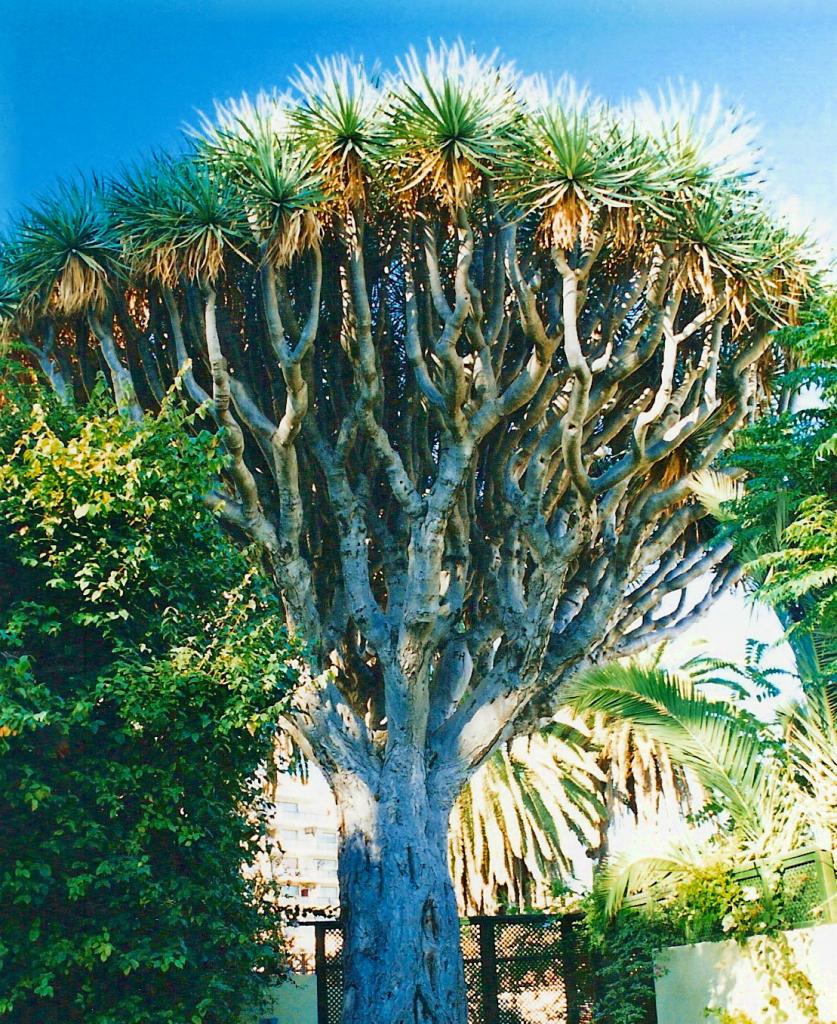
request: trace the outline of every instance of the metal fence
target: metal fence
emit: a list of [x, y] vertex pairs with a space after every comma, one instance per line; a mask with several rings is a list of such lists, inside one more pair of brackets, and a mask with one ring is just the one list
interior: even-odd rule
[[[593, 1024], [594, 971], [588, 961], [580, 930], [580, 914], [557, 915], [506, 915], [470, 918], [462, 924], [461, 938], [468, 998], [469, 1024]], [[342, 936], [338, 921], [314, 922], [318, 1024], [340, 1024], [342, 993]]]

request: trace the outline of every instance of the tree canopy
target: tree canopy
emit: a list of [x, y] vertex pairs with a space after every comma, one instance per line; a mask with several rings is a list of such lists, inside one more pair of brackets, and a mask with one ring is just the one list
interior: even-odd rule
[[[504, 630], [503, 619], [550, 618], [554, 637], [595, 604], [597, 626], [547, 652], [553, 679], [608, 628], [609, 647], [622, 654], [676, 624], [677, 614], [652, 624], [649, 611], [703, 570], [724, 565], [723, 549], [706, 549], [696, 505], [689, 504], [689, 475], [709, 461], [749, 411], [779, 354], [768, 344], [771, 327], [791, 320], [809, 285], [810, 264], [801, 241], [774, 222], [736, 151], [729, 114], [674, 96], [616, 111], [569, 86], [522, 80], [510, 66], [444, 47], [405, 60], [398, 75], [376, 85], [359, 66], [337, 59], [299, 76], [294, 91], [221, 105], [184, 157], [162, 157], [103, 186], [69, 187], [25, 215], [4, 250], [4, 307], [60, 389], [85, 390], [97, 361], [106, 363], [118, 401], [129, 411], [161, 401], [163, 384], [178, 370], [197, 404], [212, 399], [233, 456], [228, 485], [211, 498], [224, 517], [266, 545], [292, 617], [323, 653], [338, 647], [342, 681], [356, 712], [385, 718], [382, 697], [362, 653], [368, 643], [389, 661], [387, 620], [400, 604], [407, 646], [433, 617], [438, 631], [427, 651], [464, 643], [482, 660]], [[541, 657], [517, 643], [504, 668]], [[428, 531], [440, 534], [430, 563], [417, 540]], [[676, 549], [679, 571], [658, 559]], [[362, 637], [345, 634], [349, 615]]]
[[[805, 311], [801, 325], [784, 333], [793, 361], [780, 383], [783, 400], [777, 414], [766, 418], [742, 433], [735, 448], [725, 459], [730, 469], [745, 475], [746, 486], [740, 487], [723, 507], [722, 517], [735, 535], [738, 556], [745, 565], [757, 598], [774, 606], [787, 630], [802, 675], [814, 681], [818, 676], [833, 678], [837, 662], [837, 420], [837, 296], [831, 295], [825, 302]], [[807, 392], [807, 400], [800, 404], [801, 392]]]

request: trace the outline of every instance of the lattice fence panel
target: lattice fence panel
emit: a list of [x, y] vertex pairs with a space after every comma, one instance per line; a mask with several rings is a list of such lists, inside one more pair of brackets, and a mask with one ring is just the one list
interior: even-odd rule
[[567, 1017], [567, 989], [562, 943], [561, 920], [552, 918], [520, 923], [498, 922], [495, 928], [495, 943], [498, 984], [498, 1024], [565, 1024]]
[[[580, 935], [577, 918], [571, 915], [561, 917], [532, 915], [474, 919], [462, 924], [461, 939], [468, 999], [469, 1024], [592, 1024], [592, 972]], [[339, 1024], [342, 995], [342, 936], [337, 923], [324, 926], [323, 951], [317, 962], [318, 981], [323, 988], [318, 1024]]]
[[813, 859], [806, 863], [793, 863], [785, 866], [782, 872], [785, 894], [788, 903], [787, 910], [789, 916], [792, 920], [804, 923], [816, 920], [825, 896], [816, 864]]
[[339, 926], [329, 927], [325, 932], [325, 962], [322, 967], [318, 962], [317, 969], [318, 973], [323, 969], [326, 995], [326, 1019], [317, 1024], [340, 1024], [341, 1019], [343, 982], [342, 961], [343, 936]]
[[483, 1001], [481, 997], [481, 976], [482, 972], [480, 942], [480, 931], [478, 926], [466, 921], [462, 926], [461, 933], [461, 944], [463, 956], [465, 979], [467, 991], [469, 1024], [487, 1024], [485, 1019]]

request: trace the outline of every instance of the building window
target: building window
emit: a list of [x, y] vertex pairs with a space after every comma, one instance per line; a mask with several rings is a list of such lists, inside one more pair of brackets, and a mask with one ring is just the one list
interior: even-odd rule
[[283, 813], [293, 815], [297, 815], [299, 812], [299, 806], [296, 802], [279, 801], [277, 805], [278, 810]]
[[299, 837], [298, 831], [289, 829], [279, 829], [279, 835], [281, 842], [296, 842]]
[[296, 857], [283, 857], [281, 861], [281, 866], [288, 870], [297, 870], [299, 865], [299, 859]]
[[336, 874], [337, 870], [337, 862], [333, 860], [316, 860], [316, 870], [328, 874]]
[[334, 832], [319, 832], [318, 836], [318, 840], [321, 845], [331, 847], [336, 847], [337, 843], [337, 834]]
[[318, 895], [324, 898], [338, 898], [338, 888], [334, 886], [320, 886], [318, 889]]

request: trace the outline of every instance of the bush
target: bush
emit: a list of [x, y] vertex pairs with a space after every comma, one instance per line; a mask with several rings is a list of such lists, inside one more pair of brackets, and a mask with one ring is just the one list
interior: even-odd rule
[[780, 873], [761, 864], [759, 881], [742, 882], [729, 864], [710, 862], [671, 885], [666, 898], [655, 901], [653, 896], [644, 908], [623, 907], [613, 916], [608, 916], [600, 890], [588, 897], [584, 906], [587, 939], [596, 968], [596, 993], [594, 1019], [597, 1024], [652, 1024], [656, 1021], [655, 1000], [655, 958], [665, 947], [732, 938], [740, 942], [757, 935], [771, 942], [767, 948], [774, 959], [769, 974], [786, 980], [799, 999], [811, 1001], [810, 983], [795, 969], [783, 931], [807, 923], [808, 911], [798, 904], [799, 888], [806, 883], [802, 876], [788, 883]]
[[243, 877], [241, 867], [265, 840], [262, 818], [254, 810], [255, 772], [272, 745], [276, 721], [295, 681], [293, 657], [300, 652], [284, 633], [280, 609], [254, 566], [226, 540], [198, 499], [221, 463], [215, 438], [200, 431], [173, 405], [139, 425], [122, 419], [100, 396], [82, 417], [35, 394], [26, 383], [5, 387], [0, 415], [0, 695], [0, 1010], [20, 1024], [79, 1021], [88, 1024], [228, 1023], [259, 986], [257, 971], [278, 972], [282, 954], [270, 894]]

